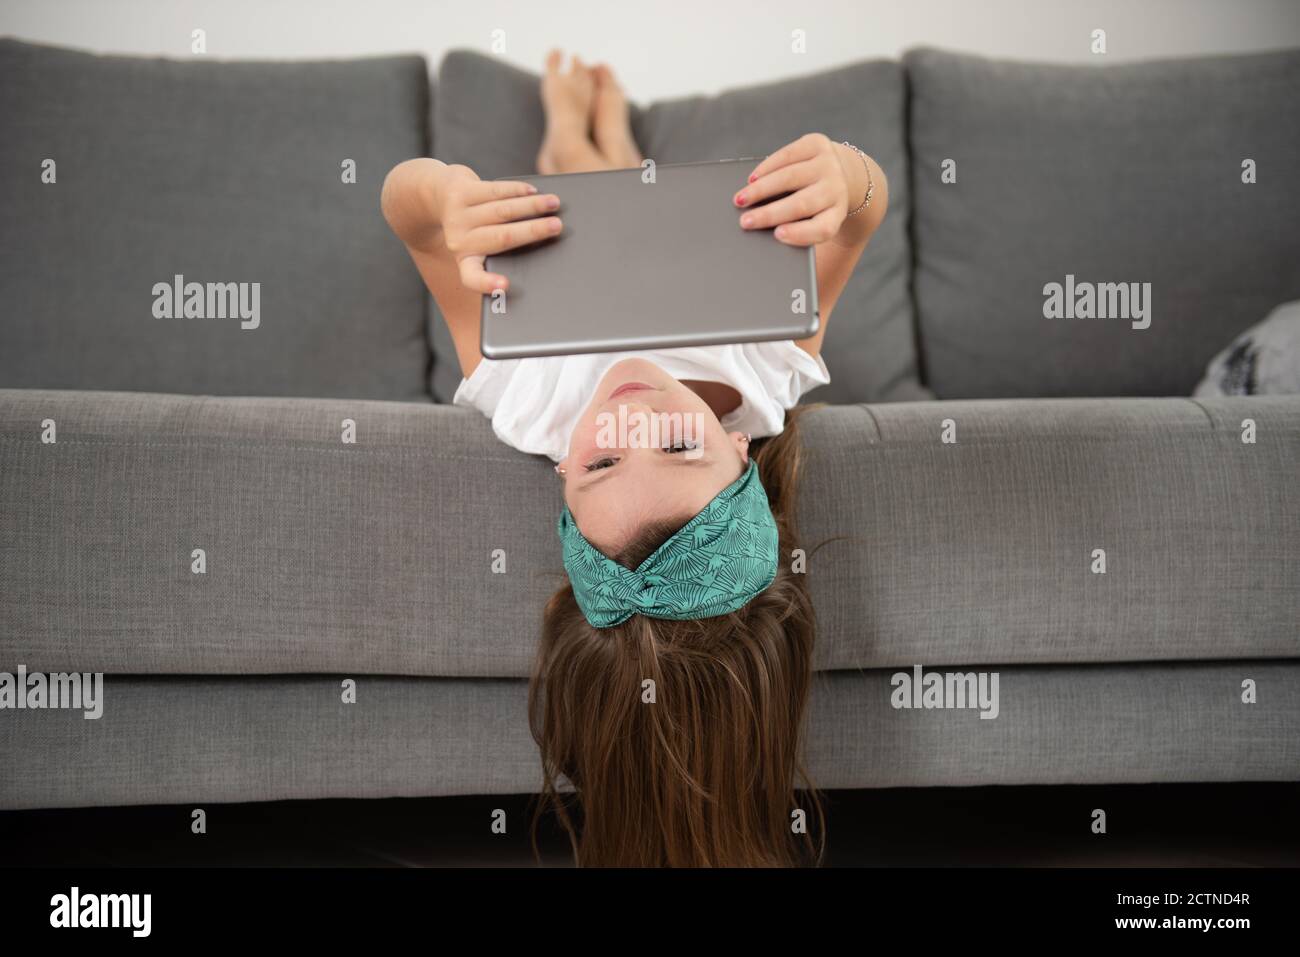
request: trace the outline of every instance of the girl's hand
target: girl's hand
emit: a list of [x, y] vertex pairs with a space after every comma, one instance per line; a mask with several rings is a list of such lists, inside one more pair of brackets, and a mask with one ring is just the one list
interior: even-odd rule
[[462, 284], [472, 291], [486, 295], [508, 288], [508, 279], [501, 274], [489, 273], [484, 268], [485, 256], [497, 254], [558, 235], [562, 228], [560, 217], [550, 214], [559, 208], [559, 198], [553, 194], [539, 194], [532, 184], [516, 181], [483, 181], [467, 166], [452, 165], [442, 168], [437, 191], [438, 214], [444, 247], [456, 260]]
[[753, 171], [746, 186], [733, 197], [735, 205], [742, 207], [785, 193], [792, 194], [756, 209], [747, 211], [740, 218], [741, 227], [747, 229], [766, 229], [775, 227], [775, 238], [795, 247], [813, 245], [837, 238], [850, 210], [858, 206], [865, 195], [867, 182], [866, 169], [859, 155], [820, 133], [810, 133], [768, 155]]

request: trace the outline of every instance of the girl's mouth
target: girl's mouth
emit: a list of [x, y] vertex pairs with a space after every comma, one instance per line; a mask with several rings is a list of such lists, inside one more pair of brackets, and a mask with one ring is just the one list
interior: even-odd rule
[[611, 393], [609, 397], [611, 399], [626, 393], [634, 391], [653, 390], [654, 387], [644, 383], [638, 382], [629, 382], [620, 386]]

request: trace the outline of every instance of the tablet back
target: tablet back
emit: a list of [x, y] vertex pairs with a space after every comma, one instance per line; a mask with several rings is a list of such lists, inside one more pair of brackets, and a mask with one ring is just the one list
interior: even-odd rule
[[507, 177], [535, 184], [540, 192], [558, 194], [564, 229], [558, 237], [488, 258], [486, 268], [510, 278], [508, 293], [482, 297], [481, 354], [494, 359], [805, 338], [815, 333], [819, 325], [813, 247], [792, 247], [775, 240], [771, 230], [743, 231], [737, 223], [743, 210], [731, 201], [759, 159], [656, 166], [654, 182], [644, 182], [642, 168], [574, 174]]

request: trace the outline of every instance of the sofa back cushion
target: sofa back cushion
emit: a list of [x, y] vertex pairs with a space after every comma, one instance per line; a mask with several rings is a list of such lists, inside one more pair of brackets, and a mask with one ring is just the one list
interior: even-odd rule
[[[907, 234], [908, 194], [903, 112], [904, 84], [899, 63], [871, 60], [808, 76], [725, 92], [630, 107], [633, 133], [644, 155], [662, 164], [762, 156], [808, 132], [823, 132], [837, 140], [849, 140], [873, 155], [890, 176], [890, 211], [838, 302], [822, 351], [833, 381], [809, 394], [809, 401], [847, 402], [926, 398], [918, 380], [909, 276], [911, 254]], [[538, 75], [471, 51], [453, 51], [446, 56], [439, 70], [433, 137], [440, 160], [471, 165], [484, 179], [533, 173], [544, 130]], [[435, 310], [430, 338], [436, 350], [432, 392], [442, 401], [449, 401], [460, 380], [452, 342]]]
[[[101, 56], [0, 39], [0, 209], [0, 386], [197, 393], [427, 399], [423, 283], [382, 219], [379, 188], [393, 164], [427, 150], [427, 69], [417, 56], [330, 62], [277, 63], [180, 61]], [[344, 182], [346, 160], [355, 162], [355, 182]]]
[[[1295, 174], [1300, 148], [1300, 51], [1095, 67], [1019, 64], [925, 50], [908, 53], [916, 254], [915, 289], [925, 381], [940, 397], [1190, 395], [1210, 359], [1238, 333], [1263, 319], [1277, 304], [1300, 296], [1300, 180]], [[1122, 295], [1150, 290], [1148, 321]], [[1061, 318], [1044, 316], [1053, 283], [1060, 287]], [[1091, 295], [1095, 308], [1118, 318], [1082, 318]], [[1256, 182], [1243, 183], [1243, 163], [1253, 160]]]

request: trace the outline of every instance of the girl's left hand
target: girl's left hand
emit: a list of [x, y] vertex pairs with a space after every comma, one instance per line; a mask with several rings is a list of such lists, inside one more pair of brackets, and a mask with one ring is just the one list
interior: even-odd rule
[[855, 207], [865, 193], [847, 171], [840, 154], [841, 148], [822, 133], [809, 133], [769, 155], [753, 171], [746, 186], [732, 198], [737, 207], [747, 207], [770, 197], [787, 193], [791, 194], [740, 216], [740, 225], [746, 229], [775, 228], [775, 236], [779, 241], [796, 246], [809, 246], [832, 239], [839, 231], [847, 215], [851, 196]]

